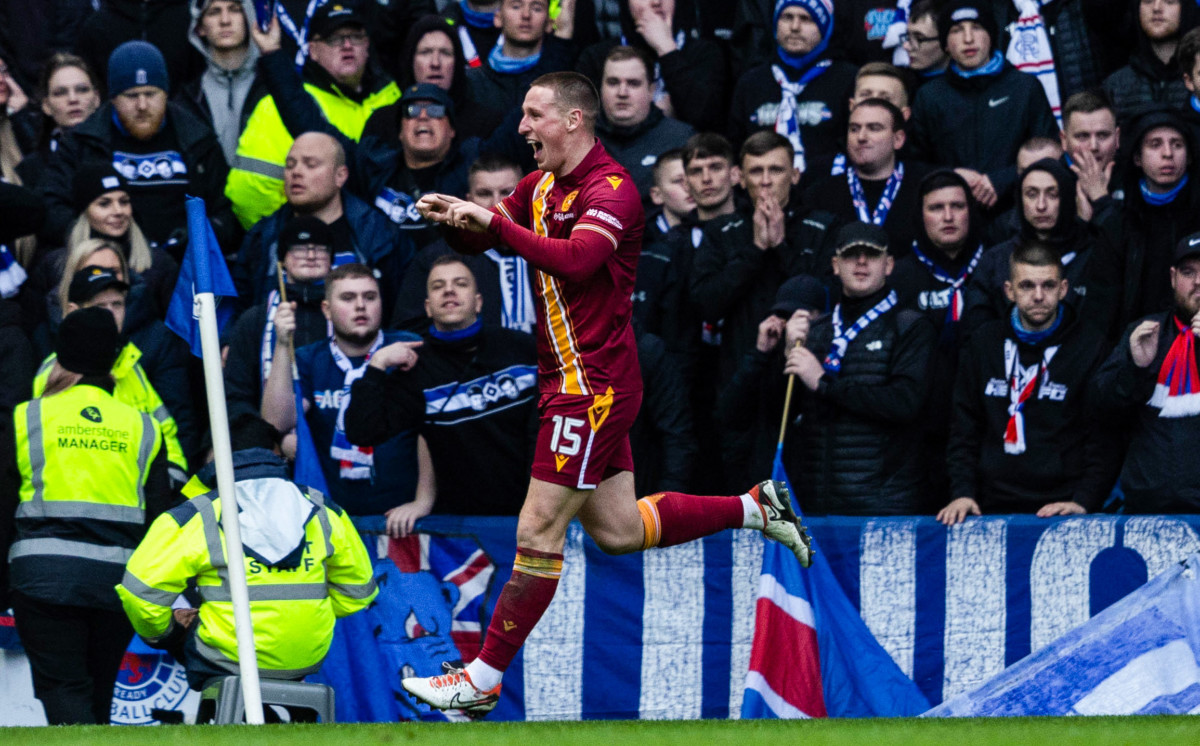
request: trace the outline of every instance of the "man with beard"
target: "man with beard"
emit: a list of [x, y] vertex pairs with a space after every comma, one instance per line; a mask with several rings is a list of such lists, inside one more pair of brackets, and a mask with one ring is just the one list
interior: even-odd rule
[[1195, 444], [1200, 436], [1200, 395], [1197, 391], [1197, 347], [1195, 338], [1200, 335], [1200, 232], [1183, 237], [1175, 247], [1170, 275], [1173, 296], [1172, 309], [1145, 317], [1125, 330], [1122, 340], [1096, 376], [1097, 404], [1130, 427], [1129, 445], [1120, 479], [1127, 513], [1200, 513], [1200, 460], [1195, 459]]
[[949, 494], [945, 456], [951, 421], [950, 405], [961, 343], [960, 325], [963, 318], [965, 291], [985, 252], [980, 240], [981, 220], [966, 180], [952, 170], [939, 170], [928, 175], [920, 184], [921, 228], [909, 254], [898, 262], [890, 280], [897, 293], [899, 307], [920, 312], [928, 318], [937, 331], [937, 341], [928, 377], [931, 394], [921, 420], [922, 444], [921, 454], [928, 479], [926, 508], [931, 510], [945, 504]]
[[1020, 176], [1017, 199], [1021, 226], [1018, 236], [989, 249], [984, 254], [966, 290], [965, 326], [969, 332], [987, 321], [1006, 317], [1010, 301], [1004, 288], [1009, 279], [1010, 258], [1017, 247], [1035, 241], [1057, 252], [1070, 290], [1062, 301], [1069, 304], [1084, 323], [1091, 323], [1091, 314], [1084, 309], [1088, 286], [1088, 265], [1098, 240], [1095, 230], [1076, 216], [1076, 175], [1056, 159], [1042, 159], [1029, 166]]
[[177, 104], [169, 103], [167, 69], [162, 54], [153, 45], [142, 41], [129, 41], [114, 50], [108, 64], [108, 89], [111, 103], [102, 106], [64, 138], [50, 160], [41, 186], [47, 202], [47, 227], [63, 246], [78, 213], [73, 198], [74, 174], [84, 163], [107, 160], [126, 178], [136, 221], [152, 245], [169, 251], [178, 261], [186, 248], [187, 224], [183, 197], [187, 194], [203, 197], [217, 240], [229, 251], [238, 233], [223, 188], [228, 169], [219, 143], [212, 130]]
[[938, 520], [949, 526], [981, 513], [1035, 513], [1040, 517], [1084, 514], [1099, 509], [1111, 482], [1105, 430], [1098, 426], [1094, 409], [1088, 406], [1087, 386], [1103, 358], [1104, 343], [1097, 331], [1081, 324], [1073, 309], [1063, 302], [1069, 287], [1056, 249], [1035, 241], [1019, 246], [1010, 259], [1010, 277], [1004, 289], [1013, 306], [1010, 318], [991, 321], [973, 334], [961, 360], [954, 393], [954, 420], [947, 457], [953, 500], [938, 513]]
[[385, 332], [381, 330], [382, 306], [379, 285], [371, 269], [361, 264], [345, 264], [330, 272], [326, 279], [326, 295], [321, 307], [333, 330], [330, 337], [293, 351], [292, 341], [296, 328], [296, 315], [276, 314], [274, 359], [263, 390], [262, 417], [283, 434], [295, 428], [297, 412], [292, 379], [293, 358], [304, 398], [303, 407], [322, 469], [334, 501], [352, 515], [380, 515], [414, 499], [417, 473], [415, 431], [402, 431], [371, 449], [352, 444], [345, 432], [345, 412], [350, 403], [352, 384], [363, 376], [372, 357], [383, 348], [402, 341], [408, 354], [403, 356], [393, 355], [393, 366], [408, 370], [416, 361], [419, 337], [405, 332]]

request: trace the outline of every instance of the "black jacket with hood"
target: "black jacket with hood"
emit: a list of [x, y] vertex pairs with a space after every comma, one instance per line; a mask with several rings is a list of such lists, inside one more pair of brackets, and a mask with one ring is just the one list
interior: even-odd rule
[[[1114, 72], [1103, 81], [1102, 89], [1113, 104], [1120, 126], [1127, 127], [1140, 111], [1156, 105], [1179, 110], [1187, 108], [1190, 95], [1183, 82], [1175, 56], [1165, 63], [1153, 52], [1150, 41], [1138, 22], [1137, 0], [1132, 0], [1131, 27], [1136, 35], [1136, 46], [1129, 57], [1127, 64]], [[1179, 2], [1181, 17], [1177, 40], [1200, 22], [1200, 9], [1195, 2]]]
[[1196, 150], [1190, 127], [1175, 111], [1155, 108], [1134, 121], [1129, 134], [1126, 162], [1123, 205], [1118, 209], [1106, 209], [1096, 222], [1100, 238], [1091, 261], [1093, 265], [1088, 291], [1095, 304], [1089, 304], [1100, 325], [1110, 340], [1115, 340], [1118, 332], [1135, 319], [1165, 310], [1172, 302], [1169, 274], [1174, 247], [1180, 238], [1200, 230], [1200, 184], [1195, 183], [1195, 169], [1190, 164], [1186, 172], [1188, 181], [1170, 203], [1152, 206], [1144, 198], [1140, 185], [1144, 173], [1133, 161], [1144, 137], [1153, 129], [1164, 126], [1173, 128], [1184, 135], [1190, 162], [1194, 163]]
[[1100, 238], [1096, 228], [1077, 217], [1075, 197], [1077, 180], [1073, 172], [1054, 159], [1043, 159], [1031, 165], [1021, 176], [1016, 187], [1016, 197], [1020, 228], [1017, 236], [990, 248], [985, 252], [968, 285], [965, 295], [964, 325], [968, 333], [990, 320], [1007, 318], [1011, 305], [1004, 292], [1004, 283], [1010, 277], [1009, 259], [1018, 245], [1038, 239], [1038, 232], [1021, 211], [1020, 189], [1027, 175], [1034, 171], [1043, 171], [1050, 174], [1058, 184], [1060, 199], [1058, 221], [1041, 242], [1055, 249], [1064, 263], [1064, 275], [1069, 282], [1070, 290], [1066, 300], [1083, 322], [1089, 324], [1105, 315], [1085, 304], [1088, 294], [1092, 256]]
[[[460, 141], [473, 136], [486, 137], [492, 132], [494, 122], [503, 116], [504, 112], [494, 111], [477, 102], [477, 97], [473, 96], [466, 72], [467, 66], [456, 25], [441, 16], [425, 16], [413, 24], [404, 40], [392, 72], [402, 92], [418, 82], [413, 76], [413, 61], [418, 43], [427, 33], [438, 32], [445, 34], [452, 44], [454, 58], [451, 85], [448, 91], [455, 106], [455, 135]], [[369, 118], [363, 130], [363, 139], [373, 136], [384, 142], [394, 142], [399, 131], [403, 100], [377, 109]]]
[[[964, 335], [965, 319], [961, 308], [958, 322], [952, 322], [951, 311], [954, 295], [952, 284], [939, 278], [911, 252], [897, 261], [888, 284], [897, 291], [900, 308], [922, 313], [932, 324], [938, 336], [927, 378], [930, 395], [920, 417], [923, 447], [921, 453], [927, 479], [924, 512], [938, 509], [948, 498], [949, 483], [946, 473], [945, 456], [951, 421], [951, 399]], [[968, 267], [981, 247], [983, 220], [979, 209], [964, 179], [952, 170], [937, 170], [921, 181], [917, 189], [915, 226], [917, 249], [947, 275], [956, 276]], [[963, 249], [952, 259], [933, 244], [924, 227], [921, 208], [925, 194], [948, 186], [959, 186], [967, 196], [969, 226]], [[978, 273], [978, 262], [971, 276]], [[965, 306], [966, 288], [963, 292]]]

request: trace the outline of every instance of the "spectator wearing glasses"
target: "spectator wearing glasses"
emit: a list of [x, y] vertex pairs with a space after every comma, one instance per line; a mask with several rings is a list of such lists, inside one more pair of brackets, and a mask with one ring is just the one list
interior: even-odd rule
[[906, 30], [901, 38], [903, 47], [909, 58], [908, 66], [915, 74], [917, 88], [944, 74], [951, 60], [939, 42], [937, 9], [933, 0], [917, 0], [911, 7]]
[[[268, 86], [277, 99], [289, 102], [280, 109], [284, 126], [294, 135], [315, 131], [323, 132], [337, 139], [345, 150], [350, 177], [345, 186], [351, 193], [380, 210], [421, 248], [437, 241], [438, 235], [417, 212], [415, 203], [422, 193], [436, 192], [466, 197], [468, 171], [479, 150], [478, 139], [472, 138], [459, 145], [456, 141], [456, 110], [450, 93], [435, 83], [420, 83], [408, 87], [393, 108], [399, 113], [399, 125], [392, 137], [369, 134], [357, 142], [328, 121], [317, 106], [300, 95], [300, 80], [289, 71], [279, 69], [269, 73]], [[274, 28], [266, 33], [255, 32], [257, 41], [267, 58], [278, 49], [279, 33]]]
[[[317, 10], [309, 25], [308, 57], [299, 73], [304, 86], [288, 90], [290, 97], [315, 102], [326, 121], [347, 138], [357, 141], [361, 137], [366, 121], [375, 110], [400, 99], [400, 91], [396, 84], [369, 65], [370, 46], [364, 19], [357, 9], [329, 2]], [[260, 64], [270, 95], [262, 99], [254, 109], [238, 143], [226, 190], [240, 223], [247, 229], [285, 203], [282, 172], [293, 137], [281, 120], [281, 109], [298, 104], [281, 93], [272, 82], [296, 77], [291, 60], [281, 49], [280, 19], [273, 18], [268, 35], [260, 32], [256, 24], [251, 24], [251, 32], [262, 53]], [[264, 48], [263, 40], [272, 39], [270, 46]]]

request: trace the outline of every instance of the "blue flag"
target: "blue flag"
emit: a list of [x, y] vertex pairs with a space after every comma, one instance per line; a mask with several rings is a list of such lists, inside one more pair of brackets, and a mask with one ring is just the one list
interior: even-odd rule
[[299, 380], [293, 378], [293, 388], [296, 411], [296, 451], [293, 477], [295, 482], [317, 490], [330, 497], [329, 490], [304, 412], [303, 397]]
[[[793, 555], [772, 543], [764, 552], [755, 634], [742, 717], [886, 717], [918, 715], [928, 709], [928, 700], [882, 648], [840, 586], [827, 560], [818, 552], [810, 569], [801, 571]], [[782, 462], [782, 444], [776, 451], [772, 478], [790, 484]], [[780, 655], [780, 639], [796, 648]], [[819, 663], [819, 677], [814, 669], [808, 662]]]
[[204, 200], [188, 196], [186, 200], [189, 240], [174, 292], [167, 310], [166, 325], [188, 343], [193, 355], [202, 357], [201, 335], [199, 325], [199, 309], [195, 297], [202, 293], [213, 293], [215, 297], [218, 334], [234, 314], [232, 303], [222, 302], [222, 298], [237, 298], [237, 293], [212, 228], [206, 216]]

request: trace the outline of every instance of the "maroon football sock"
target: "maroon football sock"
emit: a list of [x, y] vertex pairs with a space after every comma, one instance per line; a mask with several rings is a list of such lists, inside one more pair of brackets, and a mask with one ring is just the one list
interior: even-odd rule
[[644, 550], [654, 546], [665, 547], [680, 544], [727, 529], [743, 527], [745, 518], [742, 498], [738, 496], [697, 496], [671, 492], [649, 495], [637, 502], [644, 526]]
[[505, 671], [545, 611], [554, 596], [562, 572], [563, 555], [518, 547], [511, 577], [502, 590], [493, 612], [479, 660], [500, 671]]

